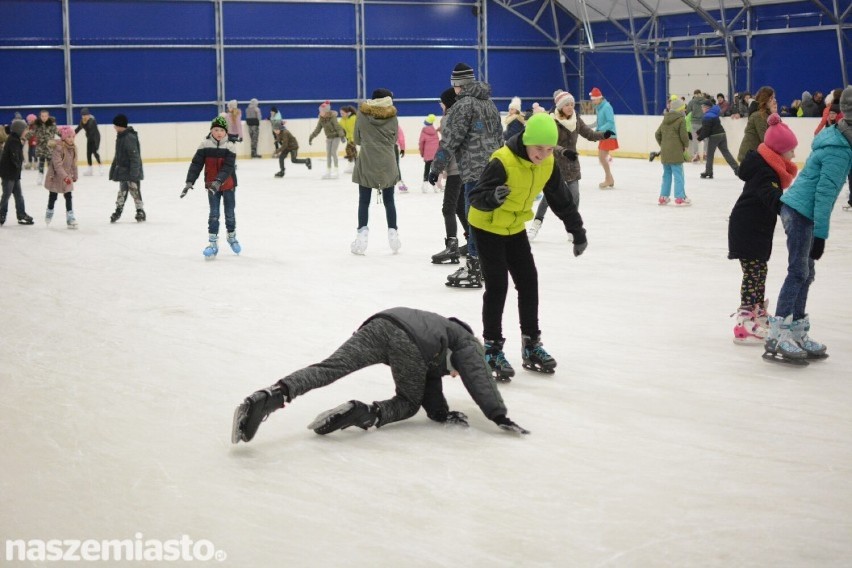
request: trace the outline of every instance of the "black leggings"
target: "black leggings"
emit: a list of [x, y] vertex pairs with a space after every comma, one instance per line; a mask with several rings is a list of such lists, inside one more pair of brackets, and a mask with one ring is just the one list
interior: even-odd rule
[[768, 269], [767, 262], [762, 260], [748, 259], [740, 259], [743, 276], [741, 287], [741, 306], [747, 306], [752, 307], [758, 304], [763, 305], [765, 298], [765, 288]]
[[442, 207], [442, 212], [445, 221], [446, 237], [457, 237], [457, 228], [456, 219], [457, 217], [462, 226], [465, 237], [467, 237], [469, 228], [467, 220], [465, 216], [465, 203], [462, 188], [462, 184], [460, 175], [451, 175], [447, 177], [444, 191], [444, 195]]
[[[53, 210], [56, 201], [59, 194], [56, 192], [50, 191], [47, 209]], [[65, 201], [66, 211], [72, 211], [72, 192], [65, 192], [63, 194]]]
[[89, 166], [93, 165], [92, 158], [93, 154], [100, 166], [101, 160], [98, 151], [100, 143], [100, 138], [96, 139], [87, 139], [87, 161]]
[[428, 181], [430, 171], [433, 160], [429, 160], [424, 162], [424, 169], [423, 180], [424, 182]]
[[522, 334], [534, 337], [541, 335], [538, 326], [538, 307], [539, 301], [537, 271], [526, 232], [526, 230], [506, 237], [470, 226], [478, 251], [485, 287], [482, 312], [483, 322], [483, 336], [485, 340], [502, 340], [502, 319], [508, 288], [508, 276], [511, 276], [517, 291], [520, 326]]

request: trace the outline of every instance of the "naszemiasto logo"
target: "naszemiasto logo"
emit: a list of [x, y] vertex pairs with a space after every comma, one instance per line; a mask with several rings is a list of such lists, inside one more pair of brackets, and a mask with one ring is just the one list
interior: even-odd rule
[[211, 541], [204, 539], [194, 541], [187, 535], [183, 535], [178, 539], [146, 539], [142, 533], [136, 532], [134, 538], [101, 540], [93, 539], [5, 539], [5, 561], [10, 562], [18, 561], [41, 562], [147, 561], [154, 562], [215, 561], [222, 562], [228, 557], [224, 550], [217, 549]]

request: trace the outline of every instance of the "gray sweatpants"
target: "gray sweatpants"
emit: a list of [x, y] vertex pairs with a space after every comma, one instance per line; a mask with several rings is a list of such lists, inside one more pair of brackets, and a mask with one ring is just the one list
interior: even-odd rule
[[292, 373], [280, 381], [287, 385], [291, 399], [304, 394], [311, 390], [325, 386], [362, 368], [381, 363], [389, 365], [397, 392], [393, 398], [375, 403], [380, 411], [379, 426], [406, 419], [416, 414], [421, 406], [424, 393], [427, 366], [419, 349], [402, 329], [385, 319], [377, 318], [358, 330], [330, 356], [323, 361]]

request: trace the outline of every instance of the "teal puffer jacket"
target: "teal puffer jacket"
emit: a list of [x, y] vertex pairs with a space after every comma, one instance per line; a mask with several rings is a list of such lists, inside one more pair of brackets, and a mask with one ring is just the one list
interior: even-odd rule
[[792, 185], [780, 200], [814, 222], [814, 237], [828, 239], [830, 217], [835, 203], [852, 165], [852, 138], [846, 136], [834, 126], [826, 128], [815, 137], [811, 147], [812, 151], [805, 165]]

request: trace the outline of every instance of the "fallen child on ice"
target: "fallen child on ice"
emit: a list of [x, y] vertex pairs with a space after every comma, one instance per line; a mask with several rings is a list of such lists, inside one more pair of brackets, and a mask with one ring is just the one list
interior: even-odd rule
[[380, 427], [412, 417], [423, 407], [430, 419], [438, 422], [468, 426], [467, 416], [461, 412], [450, 411], [442, 390], [443, 375], [460, 376], [465, 387], [485, 415], [503, 429], [522, 434], [530, 433], [509, 419], [505, 405], [484, 359], [484, 349], [468, 325], [454, 318], [446, 318], [435, 313], [403, 307], [397, 307], [380, 312], [368, 318], [350, 338], [325, 360], [292, 373], [269, 387], [255, 392], [236, 408], [233, 421], [232, 443], [247, 442], [253, 438], [261, 422], [298, 396], [331, 383], [362, 368], [381, 363], [391, 366], [396, 394], [390, 399], [369, 404], [354, 399], [321, 414], [307, 427], [322, 435], [353, 426], [367, 429], [372, 426]]

